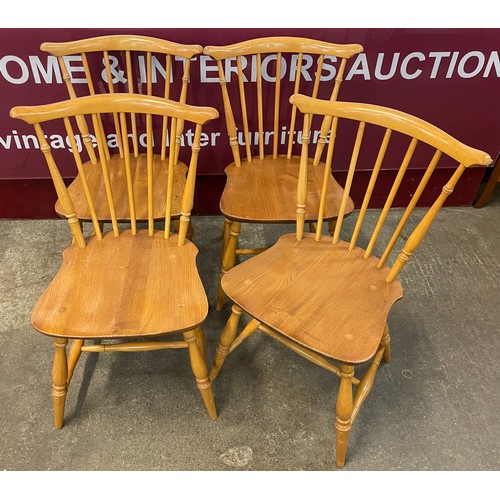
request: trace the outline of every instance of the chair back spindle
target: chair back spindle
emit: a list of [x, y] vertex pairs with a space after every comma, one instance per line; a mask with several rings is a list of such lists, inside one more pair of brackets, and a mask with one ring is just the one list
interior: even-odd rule
[[73, 237], [79, 247], [84, 249], [85, 243], [80, 225], [75, 213], [73, 202], [67, 191], [67, 190], [57, 165], [51, 152], [51, 148], [47, 141], [46, 141], [44, 132], [39, 123], [34, 123], [34, 128], [40, 145], [40, 149], [45, 157], [52, 180], [57, 194], [63, 206], [68, 214], [67, 220]]
[[[283, 154], [289, 159], [293, 156], [293, 148], [297, 138], [297, 114], [295, 105], [289, 106], [287, 100], [292, 92], [327, 98], [333, 100], [337, 98], [348, 59], [362, 52], [362, 46], [357, 44], [336, 44], [298, 37], [266, 37], [223, 46], [206, 46], [203, 52], [217, 61], [217, 65], [229, 140], [236, 166], [241, 166], [240, 143], [243, 147], [247, 162], [251, 163], [254, 156], [262, 160], [268, 154], [274, 159]], [[318, 140], [324, 145], [331, 124], [327, 118], [321, 125]], [[337, 68], [328, 70], [335, 73], [335, 77], [328, 78], [323, 74], [327, 58], [330, 63], [340, 61]], [[235, 73], [237, 78], [237, 91], [230, 91], [229, 87]], [[289, 91], [285, 83], [287, 77], [291, 83]], [[236, 60], [236, 68], [232, 64]]]
[[[41, 45], [41, 49], [57, 57], [61, 69], [61, 73], [71, 99], [81, 96], [102, 93], [126, 92], [160, 97], [186, 103], [191, 58], [202, 53], [203, 47], [199, 45], [186, 45], [152, 37], [137, 35], [108, 35], [60, 43], [46, 42]], [[70, 64], [78, 57], [82, 60], [86, 86], [78, 85], [77, 91], [70, 75], [72, 71]], [[81, 119], [76, 119], [90, 160], [95, 164], [94, 148], [85, 123]], [[119, 117], [113, 116], [114, 126], [119, 154], [123, 159], [124, 151], [124, 140]], [[131, 131], [133, 155], [139, 157], [139, 141], [135, 116], [131, 114]], [[162, 159], [166, 158], [167, 126], [165, 122], [163, 126], [160, 155]], [[159, 88], [157, 81], [157, 73], [164, 74], [164, 86]], [[179, 119], [177, 135], [182, 134], [183, 128], [183, 121]], [[179, 150], [176, 150], [176, 163], [179, 157]], [[109, 151], [105, 154], [110, 159]]]
[[[123, 138], [127, 138], [123, 143], [127, 199], [130, 213], [131, 235], [138, 234], [136, 209], [139, 204], [148, 206], [147, 230], [150, 237], [155, 234], [153, 211], [154, 178], [155, 158], [153, 152], [153, 143], [155, 131], [161, 131], [167, 117], [170, 128], [166, 131], [176, 139], [171, 141], [168, 163], [164, 160], [159, 167], [168, 169], [168, 179], [164, 196], [164, 204], [166, 208], [164, 237], [169, 239], [174, 185], [174, 172], [175, 150], [180, 142], [178, 120], [189, 123], [195, 128], [194, 138], [189, 163], [189, 169], [185, 186], [182, 193], [182, 210], [178, 240], [178, 245], [182, 246], [185, 242], [193, 204], [198, 155], [200, 150], [202, 127], [205, 123], [219, 117], [215, 108], [192, 106], [158, 97], [127, 93], [112, 93], [82, 97], [42, 106], [16, 107], [11, 110], [11, 117], [21, 119], [33, 125], [42, 151], [45, 157], [57, 194], [66, 214], [74, 240], [79, 247], [85, 248], [86, 244], [79, 220], [76, 216], [72, 197], [62, 178], [58, 164], [45, 137], [51, 127], [56, 127], [59, 121], [63, 122], [71, 144], [74, 163], [79, 173], [94, 228], [95, 237], [99, 240], [103, 238], [95, 208], [95, 195], [89, 187], [83, 166], [82, 159], [77, 147], [76, 136], [71, 121], [83, 121], [90, 124], [89, 131], [95, 135], [97, 144], [97, 159], [100, 164], [105, 193], [111, 215], [112, 230], [115, 237], [121, 235], [116, 214], [115, 199], [109, 175], [109, 161], [106, 157], [106, 124], [114, 130], [114, 116], [118, 117], [120, 129]], [[146, 122], [147, 189], [143, 191], [146, 200], [139, 199], [139, 195], [134, 189], [130, 149], [131, 138], [127, 132], [133, 116]]]
[[[443, 204], [454, 189], [465, 169], [474, 165], [488, 166], [492, 161], [488, 154], [465, 145], [438, 128], [418, 118], [396, 110], [369, 104], [337, 102], [317, 99], [298, 94], [291, 97], [291, 101], [305, 116], [302, 137], [301, 161], [297, 194], [297, 239], [302, 240], [304, 229], [303, 213], [307, 196], [307, 167], [310, 154], [311, 115], [319, 115], [330, 123], [326, 136], [330, 136], [325, 162], [325, 173], [329, 172], [339, 164], [349, 163], [338, 219], [332, 239], [334, 245], [340, 242], [344, 216], [343, 209], [348, 198], [358, 163], [367, 161], [362, 149], [363, 137], [369, 133], [378, 134], [383, 133], [370, 178], [352, 234], [343, 241], [349, 241], [349, 251], [357, 247], [375, 186], [384, 161], [388, 157], [394, 158], [400, 154], [401, 144], [393, 144], [395, 135], [409, 141], [396, 175], [374, 228], [369, 236], [364, 255], [365, 260], [371, 257], [386, 225], [388, 214], [404, 181], [405, 174], [415, 162], [419, 167], [422, 156], [430, 156], [422, 177], [394, 230], [389, 230], [390, 236], [383, 246], [377, 265], [379, 269], [386, 265], [414, 210], [439, 162], [444, 158], [457, 163], [452, 176], [413, 230], [391, 265], [386, 281], [392, 282], [421, 243]], [[351, 153], [340, 152], [338, 162], [334, 161], [335, 142], [339, 142], [338, 136], [345, 130], [346, 134], [352, 133], [352, 122], [358, 123], [357, 131], [353, 142], [342, 136], [342, 146], [353, 144]], [[320, 202], [316, 240], [322, 239], [320, 226], [323, 220], [324, 203]], [[321, 195], [321, 201], [326, 198], [326, 182]], [[318, 141], [316, 152], [320, 145]]]

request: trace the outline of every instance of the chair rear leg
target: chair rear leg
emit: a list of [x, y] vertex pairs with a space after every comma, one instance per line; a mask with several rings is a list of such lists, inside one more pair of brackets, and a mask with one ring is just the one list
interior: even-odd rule
[[198, 329], [201, 331], [201, 326], [197, 329], [186, 332], [183, 333], [184, 340], [188, 343], [188, 347], [191, 365], [192, 370], [196, 380], [196, 383], [202, 397], [209, 415], [212, 420], [217, 419], [217, 413], [213, 394], [211, 386], [211, 382], [208, 376], [208, 371], [206, 363], [203, 357], [199, 346], [197, 340], [199, 333], [197, 334]]
[[328, 231], [331, 237], [333, 237], [335, 230], [336, 224], [336, 220], [332, 220], [328, 221]]
[[385, 362], [388, 363], [391, 361], [391, 352], [390, 341], [391, 341], [389, 333], [389, 328], [387, 324], [388, 323], [386, 323], [381, 341], [381, 345], [385, 348], [384, 351], [383, 357]]
[[345, 464], [348, 442], [349, 433], [352, 425], [351, 418], [353, 408], [352, 379], [354, 375], [354, 367], [346, 365], [341, 365], [341, 378], [339, 391], [336, 406], [336, 420], [335, 424], [336, 432], [336, 463], [339, 468], [343, 468]]
[[206, 364], [206, 339], [203, 331], [201, 327], [197, 327], [195, 330], [196, 336], [196, 341], [200, 350], [202, 357]]
[[68, 340], [64, 338], [54, 338], [55, 352], [52, 374], [52, 393], [54, 416], [54, 424], [56, 429], [60, 429], [63, 425], [65, 404], [67, 391], [68, 368], [67, 361], [66, 348]]
[[[229, 239], [224, 254], [222, 265], [221, 280], [225, 273], [230, 270], [234, 266], [236, 258], [236, 251], [238, 243], [238, 239], [241, 228], [241, 223], [237, 222], [232, 222], [229, 233]], [[219, 282], [218, 298], [217, 296], [216, 310], [220, 311], [225, 301], [226, 295]]]
[[71, 345], [69, 352], [68, 359], [68, 367], [67, 384], [69, 385], [73, 375], [74, 369], [80, 357], [82, 351], [82, 347], [85, 341], [81, 339], [73, 339]]
[[228, 218], [224, 218], [224, 225], [222, 234], [223, 238], [223, 243], [221, 253], [221, 259], [223, 259], [226, 248], [229, 241], [230, 233], [231, 222]]
[[210, 374], [210, 378], [213, 382], [218, 374], [229, 352], [231, 344], [232, 344], [235, 338], [237, 329], [242, 312], [242, 309], [236, 305], [232, 305], [232, 313], [227, 322], [224, 328], [217, 345], [212, 367]]
[[191, 241], [192, 243], [195, 232], [194, 227], [191, 220], [190, 220], [188, 224], [188, 230], [187, 228], [186, 238], [190, 241]]
[[[189, 241], [193, 241], [194, 233], [195, 235], [194, 227], [191, 220], [190, 220], [188, 224], [187, 232], [186, 233], [186, 237]], [[174, 232], [178, 234], [180, 229], [180, 219], [175, 219], [174, 221], [173, 219], [173, 224]]]

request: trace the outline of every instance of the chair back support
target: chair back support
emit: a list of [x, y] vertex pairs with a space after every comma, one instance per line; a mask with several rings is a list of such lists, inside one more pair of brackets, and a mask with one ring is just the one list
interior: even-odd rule
[[[334, 149], [349, 147], [351, 153], [340, 158], [340, 162], [348, 163], [347, 177], [339, 214], [332, 240], [335, 245], [339, 240], [345, 213], [345, 209], [364, 142], [371, 133], [376, 133], [380, 143], [372, 168], [372, 172], [354, 229], [350, 237], [350, 250], [356, 246], [377, 178], [384, 161], [395, 163], [397, 156], [403, 156], [394, 181], [364, 253], [365, 259], [371, 256], [399, 188], [416, 152], [417, 148], [425, 148], [425, 155], [429, 160], [423, 175], [387, 245], [385, 245], [377, 267], [382, 268], [385, 264], [440, 160], [447, 157], [455, 162], [451, 177], [426, 213], [412, 232], [391, 268], [387, 281], [392, 282], [421, 242], [446, 199], [452, 192], [465, 169], [474, 165], [488, 166], [492, 160], [488, 154], [465, 145], [438, 128], [418, 118], [396, 110], [369, 104], [324, 101], [301, 95], [293, 95], [290, 100], [305, 116], [302, 137], [302, 149], [297, 198], [297, 236], [299, 240], [303, 238], [305, 206], [307, 195], [307, 168], [310, 143], [310, 114], [329, 116], [330, 124], [324, 169], [325, 180], [334, 165]], [[316, 240], [320, 240], [326, 194], [326, 181], [322, 189], [316, 236]], [[392, 154], [391, 144], [398, 141], [407, 145], [404, 155]], [[351, 136], [341, 135], [343, 126], [350, 128]], [[320, 159], [315, 159], [316, 166]]]
[[[224, 109], [230, 144], [236, 166], [242, 165], [239, 144], [243, 144], [247, 160], [251, 163], [253, 154], [257, 154], [260, 159], [264, 158], [267, 144], [272, 144], [272, 158], [278, 158], [280, 143], [286, 143], [286, 156], [291, 159], [296, 132], [302, 128], [296, 123], [297, 115], [295, 105], [290, 106], [288, 100], [291, 93], [300, 93], [336, 101], [348, 59], [364, 50], [359, 44], [337, 44], [297, 37], [265, 37], [225, 46], [205, 46], [204, 53], [216, 60], [222, 92]], [[319, 143], [324, 144], [329, 124], [327, 118], [322, 125], [319, 134]], [[282, 90], [282, 81], [289, 78], [293, 83], [293, 88]], [[272, 109], [272, 123], [265, 122], [265, 116], [271, 116], [268, 109]], [[332, 64], [337, 63], [338, 68]]]
[[[45, 42], [41, 45], [41, 49], [57, 57], [70, 99], [80, 96], [103, 93], [128, 92], [160, 97], [185, 103], [187, 99], [187, 90], [189, 79], [191, 58], [202, 53], [203, 48], [199, 45], [185, 45], [152, 37], [136, 35], [109, 35], [61, 43]], [[90, 158], [95, 165], [92, 143], [85, 122], [77, 117], [77, 122]], [[118, 116], [114, 115], [114, 125], [120, 156], [124, 157], [123, 142]], [[139, 153], [137, 125], [132, 115], [131, 129], [133, 150], [136, 157]], [[162, 140], [161, 159], [165, 158], [165, 140]], [[162, 137], [166, 134], [167, 124], [163, 123]], [[178, 124], [180, 134], [184, 126], [181, 119]], [[75, 81], [87, 85], [74, 85]], [[163, 86], [157, 82], [164, 79]], [[83, 67], [74, 66], [81, 63]]]
[[[54, 122], [49, 125], [56, 126], [62, 121], [70, 142], [76, 168], [79, 173], [92, 220], [96, 237], [101, 240], [102, 234], [94, 206], [93, 195], [88, 185], [82, 165], [83, 161], [78, 148], [72, 121], [84, 121], [89, 131], [93, 134], [102, 175], [111, 216], [112, 228], [115, 236], [120, 235], [108, 168], [109, 153], [107, 144], [106, 125], [115, 130], [115, 116], [118, 121], [121, 136], [129, 139], [122, 142], [126, 183], [132, 235], [137, 233], [136, 207], [139, 203], [148, 205], [148, 232], [151, 237], [154, 233], [153, 202], [153, 164], [154, 160], [153, 147], [155, 130], [159, 131], [166, 122], [169, 124], [170, 152], [168, 159], [163, 161], [159, 168], [168, 168], [168, 178], [165, 194], [165, 238], [170, 238], [170, 228], [173, 191], [174, 156], [172, 152], [180, 142], [178, 121], [189, 121], [196, 126], [192, 143], [187, 180], [182, 196], [179, 236], [179, 246], [184, 244], [193, 204], [198, 155], [203, 124], [219, 116], [215, 108], [191, 106], [157, 97], [134, 94], [105, 94], [82, 97], [41, 106], [14, 107], [10, 113], [10, 117], [21, 119], [28, 123], [33, 124], [40, 147], [44, 155], [59, 199], [67, 216], [74, 239], [81, 248], [86, 247], [80, 224], [75, 214], [74, 203], [67, 189], [46, 137], [50, 136], [45, 122]], [[147, 179], [147, 200], [139, 200], [134, 192], [131, 165], [130, 143], [134, 140], [129, 131], [136, 117], [138, 123], [145, 123], [146, 133]]]

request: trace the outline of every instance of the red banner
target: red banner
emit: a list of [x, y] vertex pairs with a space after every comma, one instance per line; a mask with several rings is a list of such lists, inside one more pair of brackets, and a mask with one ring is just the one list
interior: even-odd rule
[[[500, 94], [498, 90], [500, 79], [500, 29], [309, 29], [0, 29], [0, 184], [9, 180], [23, 182], [35, 179], [47, 179], [49, 175], [31, 126], [9, 118], [9, 111], [13, 106], [40, 104], [66, 99], [68, 95], [56, 58], [40, 50], [43, 41], [67, 41], [107, 34], [129, 33], [147, 35], [182, 43], [194, 43], [202, 45], [224, 45], [256, 37], [282, 35], [300, 36], [338, 43], [361, 43], [365, 51], [349, 61], [338, 100], [368, 102], [393, 107], [420, 117], [438, 126], [464, 143], [487, 152], [495, 159], [500, 149]], [[218, 176], [212, 180], [219, 189], [223, 182], [223, 169], [232, 159], [224, 123], [222, 117], [205, 128], [198, 172], [200, 176]], [[222, 102], [216, 64], [208, 56], [200, 55], [193, 60], [188, 95], [188, 103], [213, 106], [222, 111]], [[475, 169], [461, 183], [453, 204], [471, 204], [485, 169]], [[70, 56], [68, 60], [73, 84], [76, 90], [86, 87], [80, 56]], [[62, 132], [47, 138], [53, 149], [68, 155], [69, 140]], [[283, 89], [290, 86], [294, 72], [293, 61], [286, 61], [282, 66]], [[335, 78], [339, 62], [326, 59], [321, 79]], [[198, 200], [199, 206], [207, 205], [206, 213], [215, 213], [213, 193], [206, 196], [206, 202]], [[153, 69], [159, 85], [165, 78], [165, 69], [158, 61]], [[119, 87], [125, 80], [119, 66], [113, 68], [113, 82]], [[0, 216], [6, 216], [10, 202], [3, 196]], [[247, 78], [254, 78], [252, 61], [248, 61], [245, 71]], [[62, 174], [69, 179], [76, 173], [65, 170]], [[186, 130], [183, 138], [188, 144], [191, 131]], [[180, 71], [182, 62], [174, 63], [174, 71]]]

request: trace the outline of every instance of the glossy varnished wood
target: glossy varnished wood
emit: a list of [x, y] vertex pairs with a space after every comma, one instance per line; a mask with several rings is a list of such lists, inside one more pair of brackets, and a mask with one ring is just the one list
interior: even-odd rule
[[40, 49], [56, 56], [61, 56], [79, 54], [83, 52], [94, 52], [107, 50], [122, 51], [126, 50], [146, 52], [155, 52], [175, 55], [190, 58], [202, 51], [202, 47], [196, 44], [186, 45], [153, 37], [131, 34], [121, 34], [117, 35], [108, 35], [64, 42], [46, 42], [42, 43]]
[[128, 229], [116, 237], [110, 232], [105, 233], [101, 242], [94, 237], [89, 237], [85, 250], [73, 245], [63, 251], [63, 261], [58, 272], [39, 300], [33, 312], [32, 323], [37, 330], [50, 335], [84, 338], [118, 338], [132, 335], [143, 336], [194, 329], [205, 319], [208, 309], [205, 293], [196, 268], [197, 249], [191, 242], [179, 247], [176, 234], [167, 240], [159, 232], [149, 238], [147, 230], [140, 230], [134, 237]]
[[[131, 218], [125, 175], [124, 160], [117, 155], [113, 155], [108, 162], [111, 186], [115, 203], [116, 216], [118, 220], [125, 221]], [[144, 153], [136, 157], [130, 154], [130, 163], [137, 220], [148, 220], [147, 191], [148, 187], [147, 174], [147, 157]], [[103, 222], [111, 221], [111, 215], [102, 174], [100, 160], [94, 165], [90, 161], [83, 164], [83, 168], [89, 188], [92, 193], [98, 219]], [[162, 160], [159, 155], [153, 155], [153, 214], [154, 219], [160, 219], [165, 217], [165, 196], [167, 185], [169, 159]], [[72, 198], [77, 217], [82, 220], [91, 220], [91, 216], [82, 185], [81, 177], [77, 176], [67, 189]], [[174, 175], [172, 217], [180, 217], [182, 195], [186, 182], [186, 175], [188, 168], [184, 163], [178, 162], [174, 167]], [[59, 200], [55, 207], [56, 212], [62, 217], [66, 216]]]
[[402, 286], [398, 281], [388, 284], [385, 280], [390, 268], [377, 269], [378, 258], [363, 259], [363, 249], [349, 250], [346, 242], [332, 246], [331, 239], [326, 236], [316, 243], [313, 234], [305, 234], [302, 241], [297, 241], [293, 233], [282, 237], [267, 251], [239, 265], [226, 273], [222, 281], [222, 285], [227, 295], [244, 310], [251, 311], [251, 315], [263, 323], [310, 349], [344, 363], [358, 364], [369, 360], [375, 353], [381, 341], [388, 313], [393, 303], [402, 296]]
[[[267, 157], [262, 160], [256, 158], [251, 163], [243, 161], [239, 168], [232, 164], [226, 168], [227, 182], [221, 197], [220, 206], [221, 212], [228, 218], [242, 222], [295, 222], [297, 208], [294, 194], [297, 188], [300, 158], [294, 157], [287, 159], [285, 155], [274, 159]], [[314, 165], [310, 159], [308, 167], [308, 182], [306, 212], [306, 221], [315, 221], [319, 207], [323, 176], [324, 164]], [[343, 190], [331, 174], [328, 179], [328, 191], [325, 210], [325, 220], [334, 219], [338, 214]], [[350, 212], [355, 206], [350, 199], [346, 210]]]

